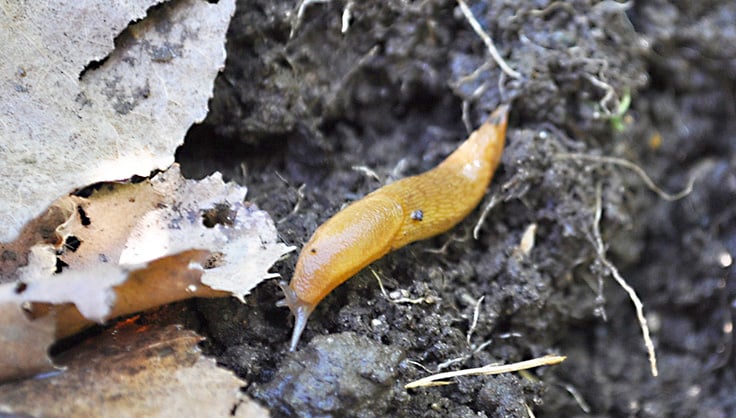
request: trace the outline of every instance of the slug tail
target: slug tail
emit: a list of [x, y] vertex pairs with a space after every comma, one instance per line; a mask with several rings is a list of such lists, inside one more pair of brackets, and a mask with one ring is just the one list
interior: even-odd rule
[[508, 119], [508, 115], [510, 108], [510, 104], [503, 104], [498, 106], [494, 112], [488, 118], [487, 122], [493, 125], [506, 125]]
[[299, 298], [291, 287], [284, 283], [279, 283], [284, 293], [286, 299], [277, 302], [277, 306], [288, 306], [295, 318], [294, 326], [290, 344], [290, 351], [295, 351], [297, 345], [301, 335], [306, 327], [307, 321], [316, 306], [311, 304]]

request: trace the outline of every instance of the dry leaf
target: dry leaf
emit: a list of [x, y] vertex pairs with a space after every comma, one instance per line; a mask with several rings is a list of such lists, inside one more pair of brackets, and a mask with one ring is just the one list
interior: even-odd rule
[[85, 216], [74, 216], [58, 230], [67, 243], [71, 235], [80, 242], [75, 251], [67, 250], [60, 258], [71, 270], [87, 268], [101, 263], [113, 263], [132, 268], [160, 257], [176, 254], [191, 249], [212, 250], [215, 265], [204, 270], [202, 282], [215, 289], [229, 292], [240, 299], [247, 294], [263, 279], [278, 276], [266, 273], [276, 260], [293, 249], [278, 242], [276, 229], [269, 215], [244, 200], [247, 189], [234, 183], [223, 183], [220, 172], [199, 181], [183, 179], [177, 165], [173, 165], [169, 170], [143, 182], [132, 184], [106, 185], [88, 198], [73, 196], [69, 198]]
[[[224, 183], [219, 172], [200, 181], [184, 179], [175, 164], [171, 169], [139, 183], [104, 184], [88, 197], [71, 196], [56, 203], [72, 216], [57, 229], [60, 245], [41, 244], [32, 248], [28, 265], [17, 270], [18, 281], [0, 286], [0, 304], [12, 304], [19, 313], [22, 306], [25, 315], [0, 317], [0, 341], [13, 340], [15, 345], [3, 345], [0, 360], [0, 380], [36, 373], [49, 363], [44, 351], [33, 365], [10, 374], [12, 363], [6, 363], [38, 339], [35, 322], [52, 318], [55, 326], [48, 332], [58, 338], [70, 335], [96, 322], [100, 323], [112, 318], [192, 297], [219, 297], [231, 295], [241, 299], [261, 281], [275, 275], [267, 271], [275, 261], [293, 249], [279, 242], [274, 224], [266, 213], [243, 201], [246, 189], [233, 183]], [[67, 265], [59, 275], [55, 273], [59, 260]], [[28, 327], [24, 333], [18, 321]]]
[[139, 326], [133, 323], [125, 323], [63, 354], [57, 361], [66, 369], [49, 377], [5, 384], [0, 389], [0, 414], [25, 414], [33, 416], [59, 417], [108, 416], [121, 417], [203, 416], [269, 417], [268, 412], [243, 395], [239, 389], [246, 384], [231, 373], [217, 367], [214, 360], [203, 357], [196, 345], [202, 339], [194, 333], [177, 327]]
[[29, 321], [21, 307], [15, 303], [0, 303], [0, 320], [2, 324], [2, 331], [0, 331], [0, 347], [2, 347], [2, 356], [0, 360], [0, 382], [7, 378], [37, 374], [52, 369], [53, 365], [51, 361], [47, 356], [47, 349], [54, 341], [55, 323], [52, 317], [40, 318], [36, 321]]
[[[234, 0], [221, 0], [216, 3], [197, 0], [172, 1], [153, 8], [160, 0], [131, 0], [123, 2], [88, 0], [55, 3], [0, 0], [0, 91], [3, 99], [0, 103], [0, 195], [4, 196], [0, 204], [0, 243], [16, 240], [25, 224], [42, 213], [56, 197], [83, 185], [129, 178], [135, 174], [146, 176], [154, 169], [166, 169], [174, 160], [174, 152], [191, 125], [205, 117], [214, 79], [225, 60], [224, 41], [230, 18], [234, 11]], [[16, 258], [24, 258], [23, 249], [13, 248]], [[94, 62], [102, 63], [97, 67], [84, 68]], [[123, 31], [128, 23], [141, 19]]]

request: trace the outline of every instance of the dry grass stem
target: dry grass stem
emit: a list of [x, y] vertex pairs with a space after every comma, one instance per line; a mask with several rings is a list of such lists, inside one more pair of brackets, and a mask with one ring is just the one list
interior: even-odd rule
[[544, 366], [556, 365], [565, 360], [567, 356], [551, 355], [547, 355], [539, 358], [503, 365], [490, 365], [482, 367], [441, 373], [429, 376], [409, 383], [405, 385], [406, 389], [444, 385], [452, 384], [452, 382], [448, 382], [444, 379], [448, 379], [462, 376], [477, 375], [492, 375], [519, 371]]

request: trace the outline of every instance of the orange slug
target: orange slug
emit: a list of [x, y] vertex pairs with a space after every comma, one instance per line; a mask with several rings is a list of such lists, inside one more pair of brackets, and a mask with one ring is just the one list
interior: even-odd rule
[[309, 316], [319, 302], [336, 287], [382, 256], [415, 241], [428, 238], [447, 231], [466, 217], [478, 204], [484, 195], [503, 152], [507, 121], [508, 105], [502, 105], [496, 109], [486, 122], [438, 166], [420, 175], [408, 177], [380, 188], [348, 206], [320, 226], [303, 248], [297, 262], [294, 274], [288, 286], [281, 284], [286, 297], [278, 305], [289, 307], [295, 317], [295, 321], [290, 350], [294, 350]]

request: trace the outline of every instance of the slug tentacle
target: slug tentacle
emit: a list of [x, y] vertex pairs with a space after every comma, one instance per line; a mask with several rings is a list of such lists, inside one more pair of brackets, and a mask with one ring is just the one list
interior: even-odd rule
[[328, 293], [369, 264], [391, 251], [413, 242], [445, 232], [465, 218], [478, 204], [484, 195], [503, 152], [509, 106], [503, 105], [498, 107], [487, 121], [438, 166], [423, 174], [406, 178], [378, 189], [339, 212], [319, 227], [302, 249], [291, 282], [282, 286], [286, 298], [279, 306], [288, 306], [296, 318], [290, 349], [294, 350], [309, 316], [316, 306]]

